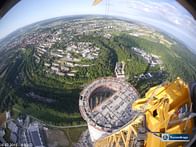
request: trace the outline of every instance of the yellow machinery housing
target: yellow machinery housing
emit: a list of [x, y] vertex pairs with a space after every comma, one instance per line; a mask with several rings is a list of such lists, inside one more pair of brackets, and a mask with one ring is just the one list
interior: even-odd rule
[[161, 136], [163, 133], [174, 134], [191, 134], [193, 126], [193, 120], [190, 116], [192, 109], [192, 105], [188, 87], [180, 78], [176, 78], [178, 79], [172, 83], [166, 83], [152, 88], [146, 93], [145, 98], [140, 99], [134, 102], [132, 106], [132, 110], [136, 112], [134, 118], [125, 126], [108, 136], [102, 138], [95, 142], [95, 147], [125, 147], [136, 146], [157, 147], [162, 147], [169, 146], [174, 147], [179, 146], [183, 146], [186, 142], [166, 142], [162, 141]]

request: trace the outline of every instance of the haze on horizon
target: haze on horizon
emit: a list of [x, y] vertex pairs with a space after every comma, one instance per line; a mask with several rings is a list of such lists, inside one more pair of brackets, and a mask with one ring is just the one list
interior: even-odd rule
[[67, 0], [58, 0], [58, 4], [55, 0], [22, 0], [14, 6], [0, 21], [0, 39], [2, 39], [9, 34], [18, 29], [30, 24], [40, 21], [56, 17], [74, 15], [93, 14], [108, 15], [127, 18], [127, 19], [139, 21], [148, 24], [174, 36], [188, 46], [192, 51], [196, 53], [196, 22], [192, 16], [179, 4], [174, 0], [163, 0], [158, 2], [155, 0], [151, 0], [147, 1], [143, 0], [116, 0], [104, 1], [96, 6], [92, 6], [93, 0], [85, 0], [76, 2]]

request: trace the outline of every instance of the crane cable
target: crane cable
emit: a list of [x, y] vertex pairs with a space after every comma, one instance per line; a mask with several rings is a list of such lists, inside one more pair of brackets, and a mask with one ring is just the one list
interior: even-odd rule
[[109, 13], [109, 0], [106, 0], [105, 12], [105, 16], [107, 16]]

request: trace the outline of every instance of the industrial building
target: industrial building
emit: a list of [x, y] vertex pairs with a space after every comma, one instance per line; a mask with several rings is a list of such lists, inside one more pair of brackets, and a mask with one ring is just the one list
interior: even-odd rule
[[97, 80], [96, 80], [90, 84], [81, 92], [79, 101], [80, 111], [83, 118], [87, 121], [90, 134], [92, 141], [94, 141], [105, 135], [107, 135], [118, 129], [129, 122], [132, 119], [134, 111], [131, 110], [131, 105], [139, 96], [139, 95], [135, 88], [133, 87], [127, 82], [123, 80], [119, 80], [119, 78], [109, 77], [105, 78], [101, 78]]

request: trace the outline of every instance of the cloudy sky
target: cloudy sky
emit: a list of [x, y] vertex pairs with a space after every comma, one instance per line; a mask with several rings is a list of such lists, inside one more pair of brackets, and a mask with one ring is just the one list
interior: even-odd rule
[[134, 20], [138, 20], [156, 27], [164, 31], [173, 35], [177, 38], [185, 43], [190, 49], [196, 53], [196, 22], [190, 14], [179, 4], [174, 0], [104, 0], [100, 4], [96, 6], [92, 6], [93, 0], [22, 0], [14, 6], [0, 21], [0, 40], [4, 37], [15, 30], [29, 24], [42, 20], [50, 18], [59, 16], [63, 16], [83, 14], [104, 14], [108, 15], [125, 17]]

